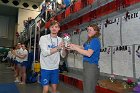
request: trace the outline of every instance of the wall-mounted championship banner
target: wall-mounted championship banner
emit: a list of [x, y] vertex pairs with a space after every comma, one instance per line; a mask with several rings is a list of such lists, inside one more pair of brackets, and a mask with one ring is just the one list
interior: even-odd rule
[[138, 11], [134, 10], [132, 11], [130, 11], [126, 12], [126, 13], [122, 18], [122, 41], [123, 45], [129, 45], [136, 44], [140, 44], [140, 11], [136, 12]]
[[121, 45], [120, 44], [120, 18], [111, 18], [113, 19], [108, 19], [104, 20], [103, 29], [103, 33], [104, 47], [109, 46]]
[[103, 47], [105, 48], [101, 48], [100, 53], [100, 57], [99, 61], [100, 71], [101, 72], [109, 74], [111, 74], [111, 47]]
[[136, 74], [136, 78], [139, 78], [140, 76], [140, 45], [135, 45], [135, 54], [134, 52], [135, 58], [135, 68]]
[[112, 58], [113, 70], [113, 74], [123, 76], [129, 77], [133, 77], [134, 76], [133, 73], [134, 72], [133, 69], [133, 58], [132, 60], [133, 56], [132, 46], [115, 46], [117, 47], [113, 47], [113, 52], [112, 50], [113, 53]]

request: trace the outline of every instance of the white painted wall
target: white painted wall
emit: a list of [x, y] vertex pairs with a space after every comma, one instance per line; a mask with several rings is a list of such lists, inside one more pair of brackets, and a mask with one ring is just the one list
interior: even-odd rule
[[19, 9], [18, 14], [18, 32], [22, 32], [24, 29], [23, 22], [24, 20], [28, 20], [28, 17], [32, 17], [32, 19], [36, 18], [37, 16], [40, 12], [28, 10], [23, 9]]

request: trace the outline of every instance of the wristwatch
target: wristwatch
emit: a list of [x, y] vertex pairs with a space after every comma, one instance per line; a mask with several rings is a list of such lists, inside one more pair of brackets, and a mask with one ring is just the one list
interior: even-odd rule
[[57, 47], [57, 51], [60, 52], [61, 50], [62, 49]]

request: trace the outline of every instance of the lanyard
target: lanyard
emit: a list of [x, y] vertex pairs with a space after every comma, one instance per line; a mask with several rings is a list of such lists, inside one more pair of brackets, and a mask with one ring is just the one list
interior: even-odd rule
[[[55, 41], [54, 43], [51, 37], [51, 36], [50, 34], [51, 43], [54, 47], [55, 43]], [[58, 36], [57, 38], [57, 47], [58, 45]]]

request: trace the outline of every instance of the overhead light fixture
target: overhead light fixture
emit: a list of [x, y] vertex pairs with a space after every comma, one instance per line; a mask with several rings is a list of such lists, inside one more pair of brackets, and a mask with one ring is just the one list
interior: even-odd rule
[[18, 0], [14, 0], [12, 3], [16, 6], [19, 5], [19, 1]]
[[0, 0], [4, 3], [8, 3], [10, 1], [6, 0]]
[[26, 8], [30, 6], [28, 5], [30, 4], [26, 3], [21, 4]]
[[33, 9], [37, 9], [38, 7], [38, 6], [34, 4], [32, 7]]

